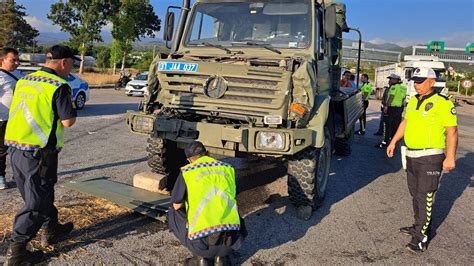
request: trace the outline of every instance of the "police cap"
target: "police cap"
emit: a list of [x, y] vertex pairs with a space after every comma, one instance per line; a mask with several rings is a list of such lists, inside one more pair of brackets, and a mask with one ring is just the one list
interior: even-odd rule
[[72, 49], [67, 46], [59, 45], [54, 45], [49, 49], [47, 53], [47, 57], [51, 59], [60, 59], [71, 58], [78, 61], [82, 61], [79, 57], [75, 56], [72, 50]]
[[185, 150], [185, 154], [187, 158], [190, 158], [194, 156], [200, 155], [204, 155], [206, 154], [206, 150], [204, 146], [201, 142], [197, 141], [193, 141], [186, 146]]

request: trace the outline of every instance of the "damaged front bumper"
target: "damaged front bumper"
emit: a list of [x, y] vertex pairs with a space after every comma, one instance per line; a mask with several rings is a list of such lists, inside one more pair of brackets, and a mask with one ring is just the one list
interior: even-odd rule
[[316, 142], [316, 131], [307, 128], [299, 129], [273, 128], [248, 127], [198, 122], [191, 122], [183, 120], [166, 118], [135, 112], [129, 112], [127, 115], [127, 124], [130, 130], [135, 133], [148, 135], [174, 141], [178, 143], [178, 147], [184, 148], [187, 143], [197, 140], [203, 143], [210, 153], [233, 157], [238, 156], [238, 153], [249, 153], [273, 156], [293, 155], [309, 146], [314, 146]]

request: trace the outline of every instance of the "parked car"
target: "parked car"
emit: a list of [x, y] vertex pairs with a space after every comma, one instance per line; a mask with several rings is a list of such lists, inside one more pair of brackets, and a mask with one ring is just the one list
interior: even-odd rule
[[138, 73], [137, 75], [134, 79], [127, 83], [125, 90], [126, 95], [131, 96], [143, 96], [147, 94], [148, 94], [147, 83], [148, 76], [148, 72]]
[[[72, 90], [72, 97], [76, 107], [76, 109], [80, 110], [84, 108], [86, 102], [90, 100], [90, 92], [88, 84], [86, 81], [81, 79], [78, 75], [74, 73], [70, 73], [65, 79]], [[26, 75], [30, 74], [40, 69], [40, 67], [28, 66], [21, 66], [16, 69]]]

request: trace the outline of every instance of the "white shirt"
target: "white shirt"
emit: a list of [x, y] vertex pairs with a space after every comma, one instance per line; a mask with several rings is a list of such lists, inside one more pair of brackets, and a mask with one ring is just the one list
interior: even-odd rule
[[[0, 72], [0, 121], [7, 121], [9, 116], [9, 111], [12, 100], [13, 94], [16, 84], [16, 80], [7, 74], [1, 71]], [[16, 70], [12, 72], [9, 72], [18, 78], [20, 78], [24, 75], [20, 72]]]

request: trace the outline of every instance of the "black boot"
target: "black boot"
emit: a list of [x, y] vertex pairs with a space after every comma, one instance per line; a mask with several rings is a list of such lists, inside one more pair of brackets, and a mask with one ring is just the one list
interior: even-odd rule
[[206, 258], [200, 257], [194, 256], [196, 257], [189, 258], [185, 260], [184, 265], [187, 266], [208, 266], [212, 265], [212, 261]]
[[224, 256], [226, 257], [215, 257], [214, 262], [214, 266], [229, 266], [231, 265], [229, 256]]
[[7, 252], [4, 266], [9, 265], [9, 266], [14, 265], [33, 265], [42, 261], [43, 256], [43, 252], [39, 250], [31, 251], [27, 250], [27, 243], [10, 242], [11, 243]]
[[73, 229], [74, 227], [72, 222], [70, 222], [63, 224], [59, 224], [52, 226], [46, 227], [44, 232], [41, 238], [41, 245], [44, 247], [55, 244], [64, 240], [65, 240], [68, 235]]
[[420, 254], [426, 250], [427, 248], [427, 241], [421, 241], [416, 238], [417, 237], [412, 237], [412, 239], [406, 246], [407, 250], [411, 251], [411, 252], [416, 254]]

